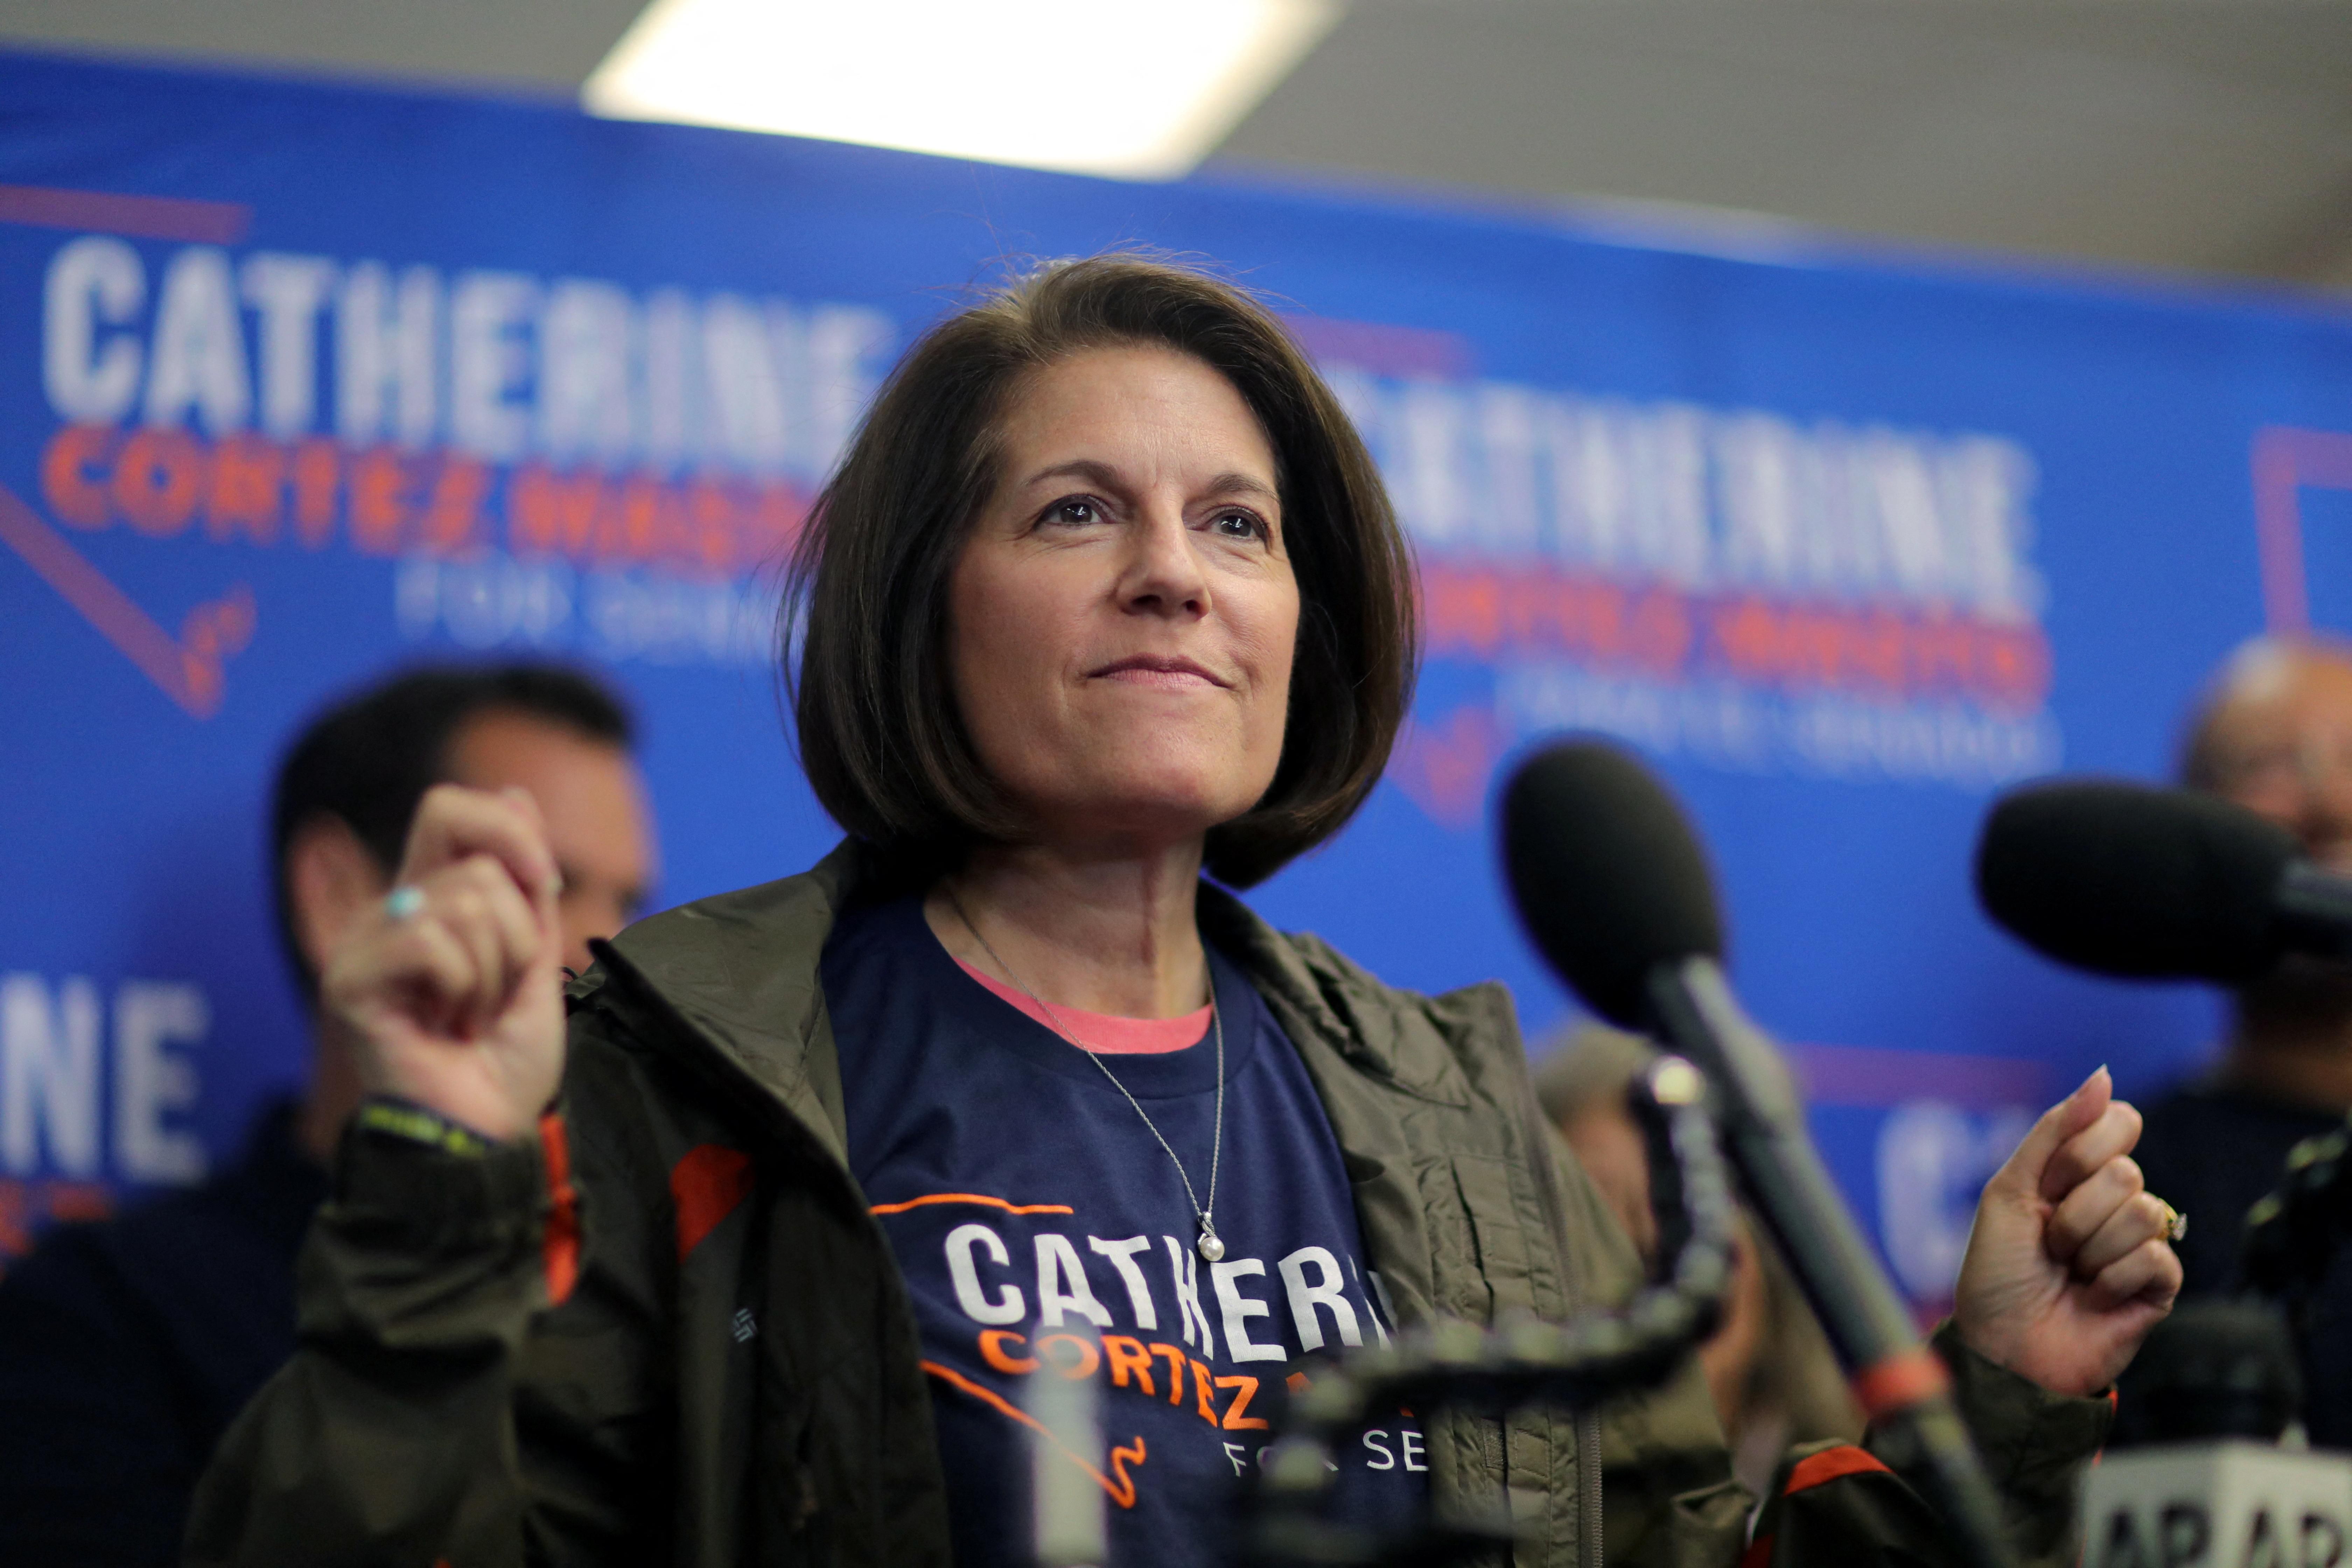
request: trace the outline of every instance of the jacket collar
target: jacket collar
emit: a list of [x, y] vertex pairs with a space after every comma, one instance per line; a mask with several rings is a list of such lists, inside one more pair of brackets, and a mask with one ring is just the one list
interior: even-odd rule
[[812, 869], [796, 876], [701, 900], [634, 923], [598, 951], [606, 969], [621, 973], [688, 1026], [684, 1040], [658, 1042], [697, 1056], [713, 1056], [727, 1075], [746, 1078], [793, 1116], [845, 1167], [846, 1131], [834, 1041], [821, 986], [819, 967], [825, 942], [840, 911], [867, 874], [866, 854], [855, 841], [845, 840]]
[[[688, 1026], [686, 1045], [695, 1055], [714, 1054], [729, 1076], [745, 1076], [793, 1116], [845, 1166], [846, 1135], [837, 1056], [819, 977], [823, 950], [836, 918], [873, 875], [872, 852], [846, 838], [807, 873], [692, 902], [634, 924], [598, 950], [608, 972], [619, 972]], [[1430, 1053], [1402, 1037], [1422, 1020], [1382, 1003], [1384, 988], [1349, 983], [1360, 974], [1319, 944], [1283, 938], [1232, 893], [1204, 882], [1198, 905], [1204, 935], [1242, 967], [1293, 1032], [1307, 1031], [1358, 1068], [1433, 1098], [1457, 1101], [1460, 1087]]]

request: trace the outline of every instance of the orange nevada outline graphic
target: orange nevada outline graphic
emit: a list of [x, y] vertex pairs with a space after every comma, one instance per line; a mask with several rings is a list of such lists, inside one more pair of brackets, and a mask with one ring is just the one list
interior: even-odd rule
[[174, 702], [198, 720], [217, 713], [226, 692], [226, 663], [250, 642], [257, 617], [254, 596], [247, 584], [235, 584], [222, 598], [197, 605], [184, 618], [179, 637], [172, 637], [18, 496], [0, 487], [0, 540]]
[[906, 1201], [870, 1206], [869, 1213], [876, 1215], [903, 1213], [918, 1207], [940, 1204], [973, 1204], [992, 1206], [1014, 1215], [1045, 1214], [1068, 1215], [1075, 1212], [1069, 1205], [1016, 1205], [1004, 1199], [981, 1194], [955, 1193], [942, 1193], [921, 1195]]
[[1113, 1477], [1108, 1477], [1088, 1461], [1068, 1449], [1043, 1425], [997, 1394], [949, 1367], [927, 1360], [920, 1363], [922, 1370], [992, 1406], [1008, 1417], [1046, 1436], [1063, 1457], [1087, 1473], [1121, 1509], [1132, 1509], [1136, 1500], [1136, 1484], [1128, 1472], [1128, 1465], [1146, 1462], [1146, 1446], [1141, 1435], [1135, 1437], [1131, 1445], [1112, 1447], [1109, 1457]]

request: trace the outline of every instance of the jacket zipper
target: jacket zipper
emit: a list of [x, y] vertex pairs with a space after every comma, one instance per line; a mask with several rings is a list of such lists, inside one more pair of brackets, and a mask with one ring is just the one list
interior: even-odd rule
[[1581, 1495], [1579, 1511], [1580, 1568], [1604, 1568], [1602, 1478], [1601, 1461], [1601, 1422], [1598, 1411], [1586, 1411], [1577, 1416], [1578, 1442], [1578, 1473]]
[[[1576, 1437], [1575, 1461], [1578, 1485], [1577, 1557], [1578, 1568], [1604, 1568], [1604, 1531], [1602, 1469], [1601, 1462], [1601, 1420], [1598, 1411], [1578, 1412], [1573, 1422]], [[1570, 1314], [1584, 1304], [1578, 1281], [1570, 1276], [1567, 1249], [1565, 1213], [1549, 1165], [1550, 1145], [1544, 1122], [1531, 1095], [1522, 1103], [1523, 1131], [1528, 1141], [1528, 1167], [1547, 1223], [1561, 1244], [1562, 1281]]]

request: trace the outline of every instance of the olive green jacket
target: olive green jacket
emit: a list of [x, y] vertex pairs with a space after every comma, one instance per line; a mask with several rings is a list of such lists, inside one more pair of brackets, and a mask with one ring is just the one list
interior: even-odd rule
[[[367, 1133], [349, 1136], [299, 1268], [299, 1350], [235, 1424], [199, 1489], [186, 1545], [190, 1563], [497, 1568], [523, 1564], [943, 1563], [948, 1556], [944, 1491], [912, 1312], [887, 1244], [846, 1165], [841, 1078], [817, 967], [835, 915], [865, 874], [865, 856], [845, 845], [807, 874], [689, 905], [628, 928], [572, 991], [569, 1055], [560, 1100], [538, 1143], [465, 1156]], [[1404, 1325], [1452, 1315], [1485, 1324], [1515, 1309], [1556, 1318], [1624, 1297], [1636, 1282], [1633, 1247], [1536, 1110], [1508, 994], [1491, 984], [1432, 998], [1386, 987], [1315, 938], [1277, 934], [1233, 898], [1203, 886], [1202, 933], [1248, 973], [1307, 1065], [1342, 1150], [1368, 1254]], [[1663, 1390], [1582, 1417], [1534, 1409], [1503, 1420], [1440, 1416], [1428, 1433], [1434, 1502], [1509, 1512], [1525, 1535], [1519, 1561], [1559, 1568], [1610, 1563], [1728, 1565], [1740, 1560], [1752, 1500], [1731, 1479], [1709, 1397], [1694, 1363]], [[2042, 1557], [2063, 1550], [2075, 1473], [2104, 1435], [2106, 1402], [2062, 1399], [1950, 1349], [1972, 1426], [2014, 1501], [2021, 1542]], [[1943, 1562], [1941, 1532], [1898, 1478], [1865, 1463], [1767, 1513], [1776, 1562]]]

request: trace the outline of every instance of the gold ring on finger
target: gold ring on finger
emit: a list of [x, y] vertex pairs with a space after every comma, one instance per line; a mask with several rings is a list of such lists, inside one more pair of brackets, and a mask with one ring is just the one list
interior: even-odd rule
[[2168, 1242], [2177, 1244], [2184, 1239], [2188, 1232], [2188, 1216], [2163, 1199], [2157, 1198], [2165, 1217], [2165, 1236]]

